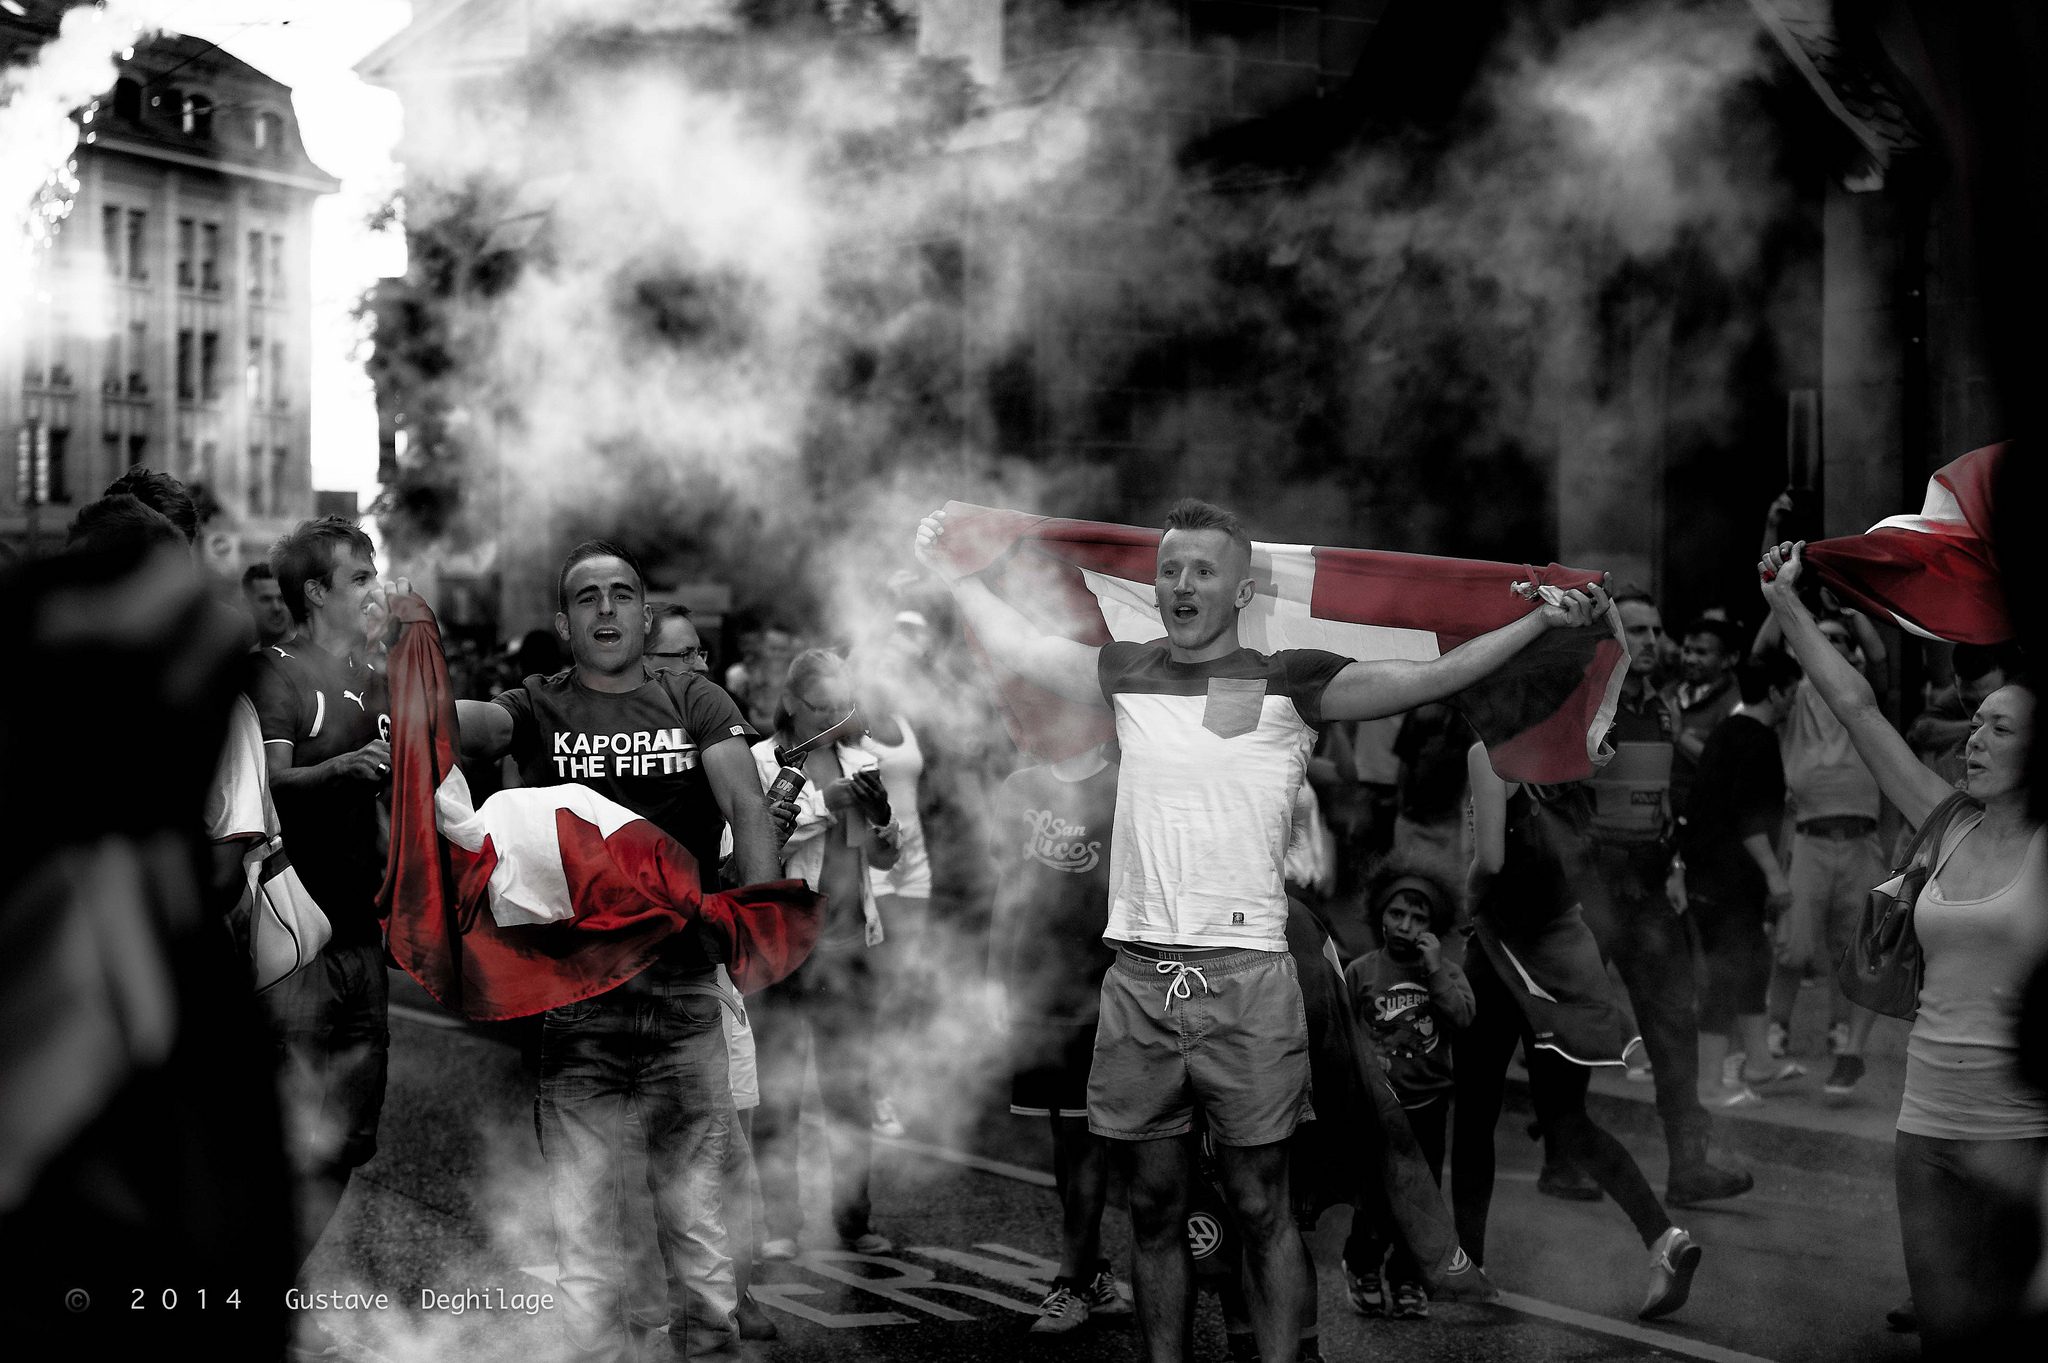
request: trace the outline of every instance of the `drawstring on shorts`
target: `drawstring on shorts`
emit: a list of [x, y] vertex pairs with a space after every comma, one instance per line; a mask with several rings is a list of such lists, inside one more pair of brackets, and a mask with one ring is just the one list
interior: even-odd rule
[[1162, 1013], [1169, 1012], [1173, 998], [1191, 999], [1193, 993], [1187, 979], [1191, 975], [1195, 976], [1203, 986], [1205, 995], [1213, 992], [1201, 967], [1182, 960], [1160, 960], [1155, 963], [1155, 970], [1162, 975], [1172, 974], [1174, 978], [1167, 984], [1165, 1001], [1162, 1006]]

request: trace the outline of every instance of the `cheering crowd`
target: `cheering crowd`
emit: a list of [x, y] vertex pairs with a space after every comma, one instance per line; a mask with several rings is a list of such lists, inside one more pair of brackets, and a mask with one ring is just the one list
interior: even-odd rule
[[[674, 840], [705, 903], [742, 887], [802, 881], [802, 950], [768, 981], [745, 971], [713, 912], [651, 935], [595, 989], [542, 1011], [534, 1110], [559, 1258], [560, 1320], [573, 1357], [614, 1358], [652, 1338], [679, 1358], [734, 1357], [777, 1327], [748, 1291], [755, 1272], [822, 1242], [874, 1256], [894, 1247], [869, 1190], [874, 1133], [902, 1132], [917, 1075], [890, 1071], [984, 975], [1004, 1003], [1011, 1113], [1050, 1125], [1059, 1206], [1058, 1273], [1030, 1329], [1049, 1337], [1134, 1315], [1138, 1354], [1157, 1363], [1189, 1357], [1191, 1208], [1220, 1209], [1233, 1249], [1218, 1281], [1233, 1359], [1321, 1359], [1309, 1231], [1338, 1202], [1352, 1209], [1342, 1268], [1352, 1310], [1420, 1322], [1434, 1299], [1484, 1300], [1496, 1129], [1518, 1049], [1545, 1154], [1538, 1188], [1563, 1199], [1611, 1198], [1643, 1245], [1642, 1318], [1679, 1312], [1713, 1247], [1679, 1222], [1685, 1209], [1749, 1192], [1752, 1175], [1710, 1158], [1715, 1111], [1779, 1102], [1825, 1048], [1824, 1099], [1858, 1102], [1879, 996], [1838, 982], [1877, 887], [1901, 866], [1924, 971], [1899, 1014], [1913, 1017], [1897, 1143], [1897, 1199], [1912, 1301], [1887, 1304], [1933, 1357], [1985, 1356], [2018, 1318], [2034, 1264], [2048, 1102], [2023, 1076], [2017, 1001], [2048, 946], [2048, 847], [2023, 780], [2035, 698], [2022, 658], [1980, 646], [1937, 649], [1923, 712], [1901, 734], [1878, 705], [1888, 634], [1824, 589], [1771, 508], [1755, 600], [1729, 602], [1669, 634], [1651, 596], [1592, 577], [1544, 583], [1511, 618], [1425, 660], [1247, 648], [1239, 626], [1257, 596], [1251, 540], [1231, 513], [1188, 499], [1167, 512], [1156, 555], [1154, 639], [1089, 645], [1048, 629], [997, 584], [943, 513], [923, 521], [886, 630], [828, 647], [764, 626], [735, 660], [718, 659], [682, 603], [652, 601], [634, 555], [601, 539], [578, 545], [560, 566], [555, 634], [521, 641], [514, 670], [448, 659], [462, 773], [474, 797], [574, 787]], [[423, 614], [351, 522], [306, 521], [242, 576], [242, 693], [204, 809], [221, 920], [252, 962], [280, 1083], [302, 1263], [376, 1146], [390, 1044], [386, 959], [408, 905], [393, 902], [395, 727], [418, 722], [386, 655]], [[1457, 702], [1523, 660], [1573, 648], [1612, 652], [1599, 764], [1575, 780], [1508, 779], [1494, 741]], [[192, 505], [174, 479], [137, 469], [77, 517], [71, 553], [130, 562], [191, 555]], [[1587, 1108], [1590, 1071], [1605, 1065], [1652, 1086], [1668, 1155], [1663, 1190]], [[1015, 707], [1020, 687], [1090, 718], [1056, 750], [1022, 758], [1001, 739], [988, 679], [965, 662], [964, 627]], [[807, 1233], [800, 1199], [799, 1116], [813, 1103], [826, 1118], [831, 1226]], [[1128, 1194], [1133, 1262], [1112, 1264], [1102, 1246], [1113, 1171]], [[1825, 1037], [1797, 1036], [1794, 1003], [1810, 983], [1830, 992]], [[262, 944], [298, 905], [306, 938], [266, 977]], [[551, 939], [556, 956], [607, 950], [595, 935]], [[305, 1321], [293, 1352], [329, 1347]]]

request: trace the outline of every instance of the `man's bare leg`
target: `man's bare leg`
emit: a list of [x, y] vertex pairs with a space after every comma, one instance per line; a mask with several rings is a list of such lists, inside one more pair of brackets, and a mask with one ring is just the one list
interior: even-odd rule
[[1292, 1216], [1287, 1142], [1277, 1142], [1259, 1146], [1237, 1147], [1220, 1144], [1216, 1147], [1224, 1194], [1243, 1237], [1247, 1304], [1262, 1360], [1291, 1360], [1296, 1356], [1308, 1293], [1308, 1263]]
[[1183, 1363], [1189, 1340], [1188, 1312], [1192, 1289], [1192, 1268], [1186, 1236], [1187, 1203], [1195, 1165], [1193, 1135], [1148, 1140], [1111, 1142], [1119, 1157], [1126, 1161], [1134, 1242], [1133, 1286], [1141, 1356], [1148, 1363]]

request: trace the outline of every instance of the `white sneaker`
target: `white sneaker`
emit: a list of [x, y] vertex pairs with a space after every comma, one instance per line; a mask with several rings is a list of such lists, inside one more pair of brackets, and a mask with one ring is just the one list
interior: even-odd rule
[[1645, 1302], [1638, 1315], [1642, 1319], [1655, 1319], [1675, 1312], [1684, 1305], [1689, 1295], [1690, 1285], [1701, 1255], [1701, 1248], [1686, 1231], [1672, 1226], [1658, 1238], [1651, 1250], [1651, 1278]]
[[1030, 1326], [1030, 1333], [1053, 1334], [1067, 1333], [1084, 1326], [1090, 1314], [1089, 1305], [1063, 1281], [1056, 1281], [1051, 1291], [1040, 1303], [1038, 1319]]
[[1841, 1054], [1849, 1043], [1849, 1025], [1845, 1022], [1831, 1024], [1828, 1033], [1828, 1051], [1831, 1056]]
[[1789, 1051], [1789, 1040], [1786, 1028], [1775, 1020], [1767, 1025], [1767, 1050], [1772, 1059], [1782, 1059]]
[[1721, 1084], [1724, 1089], [1734, 1089], [1743, 1085], [1742, 1073], [1747, 1061], [1746, 1052], [1730, 1052], [1724, 1058], [1721, 1069]]
[[1739, 1084], [1727, 1090], [1717, 1101], [1717, 1105], [1724, 1109], [1734, 1109], [1761, 1106], [1764, 1102], [1763, 1097], [1747, 1084]]
[[758, 1248], [758, 1258], [765, 1262], [777, 1262], [794, 1260], [798, 1254], [798, 1244], [794, 1238], [772, 1238], [763, 1241]]
[[871, 1126], [872, 1133], [891, 1140], [905, 1136], [906, 1129], [891, 1099], [887, 1096], [881, 1096], [874, 1100], [874, 1116]]

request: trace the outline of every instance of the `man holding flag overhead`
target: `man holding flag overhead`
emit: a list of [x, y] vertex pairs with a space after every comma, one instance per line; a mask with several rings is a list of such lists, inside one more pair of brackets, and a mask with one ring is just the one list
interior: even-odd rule
[[1301, 990], [1286, 946], [1283, 868], [1293, 801], [1320, 723], [1376, 718], [1467, 692], [1527, 653], [1534, 661], [1509, 688], [1461, 697], [1496, 760], [1529, 779], [1556, 781], [1585, 775], [1611, 710], [1624, 654], [1607, 621], [1605, 592], [1589, 572], [1522, 570], [1523, 600], [1513, 595], [1514, 569], [1452, 561], [1253, 544], [1234, 515], [1187, 499], [1170, 510], [1162, 534], [954, 507], [925, 518], [915, 538], [919, 558], [950, 582], [965, 620], [995, 667], [1013, 734], [1045, 758], [1101, 740], [1110, 720], [1125, 757], [1114, 822], [1107, 940], [1118, 949], [1103, 986], [1089, 1105], [1091, 1130], [1114, 1141], [1129, 1166], [1139, 1320], [1147, 1358], [1164, 1363], [1183, 1358], [1190, 1273], [1183, 1236], [1197, 1106], [1219, 1148], [1220, 1176], [1244, 1238], [1251, 1313], [1262, 1358], [1291, 1358], [1311, 1278], [1291, 1217], [1286, 1142], [1309, 1111], [1307, 1040]]

